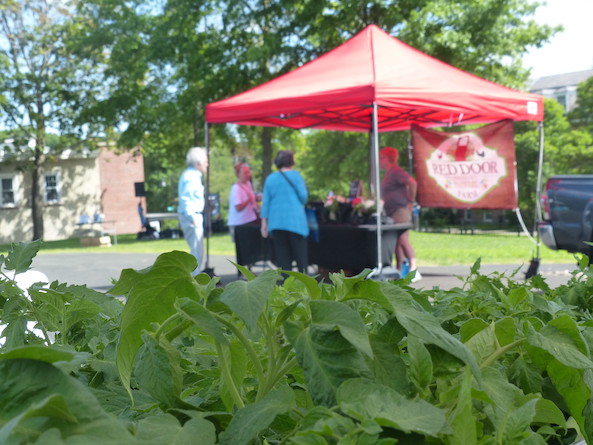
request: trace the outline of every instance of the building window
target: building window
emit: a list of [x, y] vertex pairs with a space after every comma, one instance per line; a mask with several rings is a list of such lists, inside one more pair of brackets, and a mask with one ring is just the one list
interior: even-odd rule
[[61, 199], [60, 192], [60, 186], [59, 175], [56, 173], [45, 174], [45, 199], [46, 203], [50, 204], [54, 204], [59, 203]]
[[16, 205], [15, 188], [16, 190], [15, 182], [16, 182], [14, 177], [9, 177], [5, 176], [0, 178], [0, 206], [5, 207], [13, 207]]
[[493, 221], [493, 212], [490, 210], [485, 210], [483, 214], [483, 222], [486, 223], [492, 223]]

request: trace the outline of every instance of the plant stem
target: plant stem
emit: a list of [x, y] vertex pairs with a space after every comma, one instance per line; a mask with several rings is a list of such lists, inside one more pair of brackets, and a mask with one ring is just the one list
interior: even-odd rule
[[224, 355], [224, 352], [219, 342], [215, 342], [217, 352], [219, 359], [220, 366], [224, 380], [227, 381], [228, 389], [234, 402], [238, 408], [242, 408], [245, 406], [243, 401], [240, 395], [234, 380], [228, 363]]
[[161, 324], [158, 329], [155, 333], [155, 338], [158, 339], [165, 331], [165, 329], [169, 327], [169, 325], [183, 317], [179, 313], [175, 313], [169, 317], [165, 320]]
[[[23, 293], [22, 294], [23, 298], [29, 310], [33, 315], [35, 319], [39, 325], [39, 327], [43, 334], [45, 338], [47, 345], [51, 345], [52, 344], [48, 334], [47, 330], [38, 313], [37, 309], [29, 299], [25, 297]], [[63, 330], [62, 332], [62, 337], [65, 337]]]
[[213, 313], [217, 320], [224, 324], [226, 326], [233, 332], [244, 347], [254, 366], [257, 376], [258, 380], [261, 384], [265, 379], [265, 376], [263, 368], [259, 359], [256, 353], [251, 344], [239, 329], [227, 320], [219, 315]]
[[499, 348], [486, 359], [480, 366], [480, 368], [484, 368], [489, 366], [501, 356], [511, 349], [520, 344], [526, 341], [525, 337], [503, 347]]

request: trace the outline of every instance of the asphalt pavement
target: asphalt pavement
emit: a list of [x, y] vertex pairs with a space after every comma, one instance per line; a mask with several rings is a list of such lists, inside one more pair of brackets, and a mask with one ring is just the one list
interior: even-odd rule
[[[44, 273], [50, 281], [56, 280], [63, 283], [82, 285], [101, 291], [107, 291], [119, 277], [122, 270], [128, 268], [140, 270], [152, 265], [159, 254], [99, 253], [78, 253], [40, 254], [33, 259], [32, 269]], [[459, 266], [437, 266], [423, 267], [420, 263], [419, 270], [423, 278], [412, 285], [416, 289], [429, 289], [436, 287], [446, 290], [463, 285], [460, 277], [468, 276], [471, 266], [467, 265]], [[538, 272], [545, 278], [548, 284], [553, 288], [566, 283], [571, 276], [571, 271], [575, 270], [577, 264], [541, 264]], [[223, 286], [238, 279], [237, 271], [231, 263], [235, 258], [216, 255], [211, 255], [208, 262], [208, 266], [214, 269], [214, 274], [220, 277]], [[481, 265], [481, 273], [486, 275], [496, 272], [509, 274], [517, 270], [516, 279], [523, 279], [529, 264], [504, 265]], [[254, 266], [253, 272], [257, 274], [271, 266], [268, 263]], [[313, 276], [317, 273], [312, 266], [308, 273]]]

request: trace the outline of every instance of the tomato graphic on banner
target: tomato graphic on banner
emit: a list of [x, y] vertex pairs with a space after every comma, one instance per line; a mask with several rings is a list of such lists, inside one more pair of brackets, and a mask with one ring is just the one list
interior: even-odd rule
[[413, 127], [415, 170], [418, 183], [418, 201], [421, 206], [428, 207], [502, 209], [514, 209], [517, 205], [516, 191], [515, 156], [513, 125], [511, 121], [503, 121], [471, 131], [448, 133]]

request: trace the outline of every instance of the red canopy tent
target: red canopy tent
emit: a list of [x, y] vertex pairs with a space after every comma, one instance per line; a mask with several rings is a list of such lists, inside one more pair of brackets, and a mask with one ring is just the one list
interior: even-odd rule
[[[279, 126], [297, 129], [310, 128], [330, 130], [369, 132], [372, 136], [375, 171], [379, 171], [378, 160], [378, 132], [406, 130], [413, 124], [426, 127], [495, 122], [502, 119], [543, 121], [543, 100], [541, 96], [517, 91], [488, 81], [450, 66], [419, 51], [390, 36], [375, 25], [369, 25], [363, 31], [333, 50], [299, 68], [250, 90], [206, 106], [206, 122], [264, 126]], [[378, 224], [378, 267], [380, 268], [381, 230]], [[375, 188], [378, 201], [380, 201], [379, 176], [375, 174]]]

